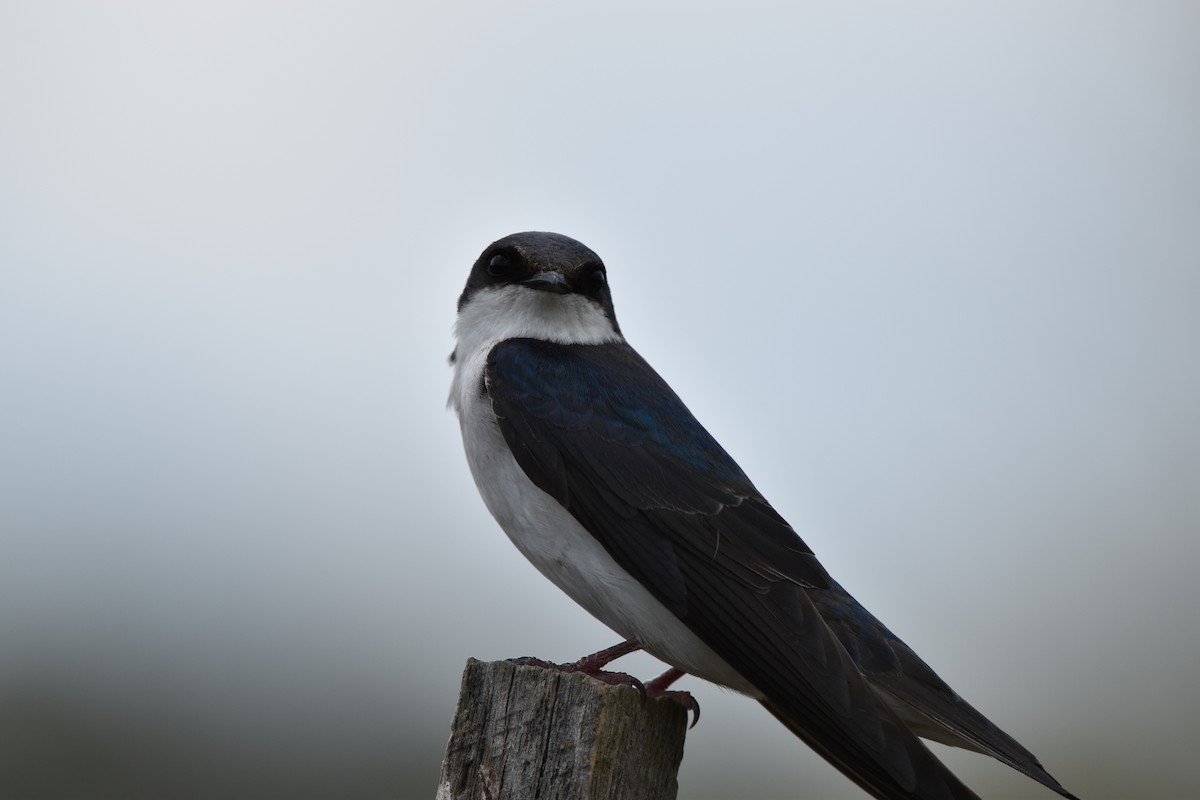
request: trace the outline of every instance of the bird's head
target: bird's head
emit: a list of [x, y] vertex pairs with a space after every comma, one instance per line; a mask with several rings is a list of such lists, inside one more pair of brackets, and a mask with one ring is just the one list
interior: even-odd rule
[[622, 337], [616, 319], [604, 264], [594, 252], [576, 240], [556, 233], [526, 232], [509, 235], [495, 242], [485, 249], [473, 266], [458, 303], [456, 330], [459, 346], [456, 351], [473, 350], [484, 342], [523, 337], [566, 343], [594, 343], [621, 341]]

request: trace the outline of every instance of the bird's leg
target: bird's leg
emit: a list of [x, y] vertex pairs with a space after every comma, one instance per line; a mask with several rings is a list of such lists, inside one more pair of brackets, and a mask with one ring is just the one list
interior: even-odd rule
[[679, 669], [673, 667], [656, 678], [645, 684], [645, 695], [654, 698], [664, 698], [680, 704], [693, 715], [693, 721], [689, 727], [695, 727], [700, 717], [700, 708], [698, 702], [688, 691], [669, 690], [668, 687], [686, 673]]
[[631, 639], [592, 654], [586, 656], [573, 663], [577, 670], [589, 674], [600, 670], [611, 662], [621, 657], [642, 649], [641, 643]]
[[580, 672], [611, 685], [629, 685], [637, 689], [645, 697], [668, 699], [679, 704], [692, 714], [691, 728], [698, 723], [700, 712], [698, 701], [687, 691], [669, 690], [670, 685], [687, 673], [674, 667], [646, 684], [626, 673], [605, 671], [603, 668], [616, 659], [642, 649], [641, 643], [631, 639], [568, 663], [559, 664], [532, 657], [513, 658], [508, 661], [520, 665], [531, 666], [563, 672]]
[[631, 685], [646, 697], [646, 687], [636, 678], [625, 673], [607, 671], [602, 669], [616, 659], [641, 649], [641, 644], [635, 640], [627, 640], [611, 647], [583, 657], [574, 662], [559, 664], [531, 657], [514, 658], [508, 660], [519, 665], [532, 666], [564, 672], [580, 672], [603, 682], [613, 685]]

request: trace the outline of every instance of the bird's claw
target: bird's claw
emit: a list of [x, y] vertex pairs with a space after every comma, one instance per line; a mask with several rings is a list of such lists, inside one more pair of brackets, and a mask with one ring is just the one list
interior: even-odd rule
[[606, 671], [604, 670], [588, 671], [584, 670], [575, 670], [583, 673], [593, 678], [610, 685], [624, 685], [629, 686], [637, 690], [641, 695], [644, 700], [647, 696], [647, 691], [645, 686], [642, 681], [633, 676], [626, 673]]
[[650, 697], [656, 699], [665, 699], [681, 705], [693, 717], [689, 729], [694, 728], [700, 719], [700, 705], [690, 692], [675, 690], [657, 690], [649, 686], [646, 693]]
[[581, 673], [607, 684], [612, 685], [625, 685], [636, 689], [644, 699], [648, 696], [646, 686], [637, 678], [626, 673], [607, 671], [600, 668], [594, 661], [587, 657], [575, 662], [561, 663], [556, 663], [533, 657], [508, 658], [509, 663], [525, 666], [531, 666], [566, 673]]
[[669, 686], [685, 675], [684, 671], [676, 667], [673, 667], [646, 684], [646, 689], [649, 696], [655, 698], [664, 698], [683, 706], [685, 710], [691, 713], [693, 718], [690, 728], [694, 728], [700, 718], [700, 707], [698, 702], [688, 691], [668, 690]]

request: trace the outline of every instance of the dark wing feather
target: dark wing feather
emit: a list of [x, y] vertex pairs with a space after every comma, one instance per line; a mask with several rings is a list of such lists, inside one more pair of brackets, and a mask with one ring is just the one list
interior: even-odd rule
[[489, 355], [485, 382], [500, 428], [521, 467], [535, 484], [557, 499], [630, 572], [707, 644], [765, 695], [764, 705], [810, 746], [875, 797], [965, 800], [976, 796], [939, 762], [869, 686], [810, 598], [809, 591], [827, 591], [836, 586], [812, 553], [656, 373], [626, 344], [566, 345], [523, 339], [499, 343]]
[[926, 737], [986, 753], [1064, 796], [1074, 799], [1043, 767], [1035, 756], [978, 711], [952, 689], [910, 648], [840, 586], [810, 591], [809, 595], [822, 617], [871, 684], [909, 706], [924, 721], [918, 733]]

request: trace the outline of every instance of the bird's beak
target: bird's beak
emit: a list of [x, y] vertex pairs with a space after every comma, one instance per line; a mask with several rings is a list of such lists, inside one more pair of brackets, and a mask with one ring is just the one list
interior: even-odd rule
[[522, 285], [559, 294], [565, 294], [572, 291], [567, 279], [560, 271], [542, 271], [523, 281]]

